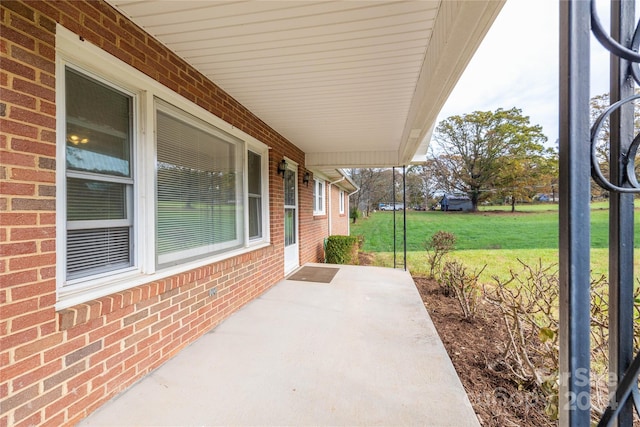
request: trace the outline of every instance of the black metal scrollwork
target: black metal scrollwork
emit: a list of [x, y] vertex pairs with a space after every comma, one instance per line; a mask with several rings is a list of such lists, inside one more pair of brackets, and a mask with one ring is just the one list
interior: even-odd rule
[[[640, 53], [621, 45], [610, 36], [604, 29], [597, 14], [596, 5], [595, 0], [591, 0], [591, 20], [592, 30], [596, 38], [608, 50], [615, 55], [624, 59], [634, 62], [640, 62]], [[638, 28], [636, 28], [636, 36], [638, 32]]]
[[[609, 106], [596, 120], [591, 129], [591, 175], [595, 182], [603, 188], [609, 191], [623, 193], [640, 193], [640, 186], [636, 173], [635, 160], [640, 142], [640, 134], [636, 135], [627, 152], [622, 154], [618, 160], [621, 164], [621, 168], [624, 172], [622, 186], [613, 184], [603, 174], [598, 160], [596, 147], [600, 131], [605, 120], [615, 111], [625, 104], [640, 99], [640, 95], [633, 95]], [[597, 40], [608, 50], [615, 55], [632, 62], [631, 73], [635, 81], [640, 85], [640, 54], [637, 50], [640, 43], [640, 23], [636, 27], [630, 49], [615, 41], [603, 28], [596, 11], [595, 0], [591, 0], [591, 20], [592, 30]]]
[[619, 160], [622, 164], [625, 174], [624, 181], [630, 187], [623, 187], [612, 184], [602, 173], [597, 154], [597, 148], [598, 136], [604, 122], [610, 115], [624, 104], [635, 100], [640, 99], [640, 95], [634, 95], [626, 99], [617, 102], [608, 107], [597, 119], [593, 125], [591, 131], [591, 174], [595, 182], [603, 188], [610, 191], [624, 193], [640, 193], [640, 187], [635, 170], [635, 159], [640, 141], [640, 134], [636, 135], [627, 153]]
[[[640, 353], [638, 353], [629, 368], [620, 382], [615, 395], [615, 401], [623, 403], [630, 397], [632, 397], [636, 411], [640, 417], [640, 394], [637, 387], [638, 376], [640, 376]], [[598, 425], [598, 427], [610, 426], [622, 408], [622, 404], [615, 406], [609, 405], [605, 411]]]
[[[640, 143], [640, 133], [636, 135], [628, 148], [620, 146], [620, 159], [610, 159], [610, 162], [618, 161], [620, 176], [617, 185], [611, 182], [602, 172], [597, 154], [596, 146], [600, 132], [605, 121], [616, 111], [620, 109], [626, 104], [640, 99], [640, 94], [635, 94], [612, 104], [598, 117], [591, 128], [591, 174], [594, 181], [604, 189], [617, 193], [640, 193], [640, 186], [636, 172], [635, 161]], [[597, 40], [612, 54], [630, 62], [630, 67], [628, 72], [638, 86], [640, 83], [640, 55], [639, 51], [640, 41], [640, 22], [637, 23], [631, 40], [630, 47], [624, 46], [609, 35], [602, 26], [597, 13], [595, 0], [591, 0], [590, 6], [591, 24], [592, 31]], [[640, 417], [640, 393], [637, 388], [640, 375], [640, 352], [638, 352], [618, 383], [610, 404], [603, 414], [598, 426], [611, 426], [621, 412], [623, 407], [631, 400], [636, 411]]]

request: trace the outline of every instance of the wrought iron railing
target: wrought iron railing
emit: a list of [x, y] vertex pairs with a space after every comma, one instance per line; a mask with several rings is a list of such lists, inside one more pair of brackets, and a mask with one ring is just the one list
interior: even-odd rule
[[[589, 215], [590, 189], [589, 174], [597, 184], [609, 191], [610, 208], [609, 245], [609, 366], [611, 384], [610, 403], [599, 422], [601, 426], [617, 425], [621, 427], [632, 426], [634, 408], [640, 417], [640, 394], [637, 389], [640, 374], [640, 354], [633, 355], [634, 305], [633, 253], [634, 249], [634, 193], [640, 193], [635, 161], [640, 143], [640, 134], [634, 135], [634, 101], [640, 98], [635, 92], [635, 84], [640, 85], [640, 53], [640, 25], [635, 22], [635, 0], [611, 1], [611, 29], [608, 33], [601, 24], [597, 14], [595, 1], [574, 0], [566, 1], [560, 0], [560, 280], [560, 341], [560, 408], [561, 426], [589, 426], [591, 418], [589, 316], [590, 250]], [[589, 122], [590, 28], [595, 37], [610, 53], [610, 104], [590, 128]], [[609, 172], [603, 174], [596, 148], [602, 126], [609, 119]]]

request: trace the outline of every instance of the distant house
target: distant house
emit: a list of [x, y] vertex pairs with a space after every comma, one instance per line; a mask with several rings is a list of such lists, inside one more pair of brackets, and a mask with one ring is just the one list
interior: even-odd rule
[[471, 199], [467, 196], [463, 194], [445, 194], [440, 201], [441, 211], [473, 211], [473, 205]]

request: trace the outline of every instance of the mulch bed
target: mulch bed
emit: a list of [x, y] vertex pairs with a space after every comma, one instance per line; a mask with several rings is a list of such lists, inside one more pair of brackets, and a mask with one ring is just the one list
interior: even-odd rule
[[555, 426], [556, 422], [551, 421], [544, 411], [545, 403], [536, 392], [515, 382], [503, 363], [500, 344], [506, 340], [506, 333], [500, 316], [494, 307], [485, 303], [476, 318], [470, 321], [464, 318], [457, 301], [454, 297], [445, 295], [435, 280], [414, 276], [414, 280], [432, 320], [448, 353], [482, 425], [499, 427], [512, 426]]
[[[510, 426], [529, 427], [557, 426], [557, 421], [552, 421], [545, 412], [546, 399], [525, 384], [518, 384], [504, 363], [502, 352], [508, 335], [502, 319], [496, 307], [485, 303], [479, 308], [479, 312], [475, 319], [471, 320], [464, 319], [461, 309], [456, 298], [445, 294], [441, 286], [433, 279], [413, 276], [413, 278], [427, 310], [467, 393], [481, 425], [488, 427], [506, 427]], [[359, 252], [359, 265], [373, 265], [376, 257], [372, 254]], [[640, 419], [636, 416], [632, 425], [640, 427]]]

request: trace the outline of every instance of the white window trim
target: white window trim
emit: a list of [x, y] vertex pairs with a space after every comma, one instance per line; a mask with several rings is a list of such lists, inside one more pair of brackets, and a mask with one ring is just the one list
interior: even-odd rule
[[[326, 184], [325, 180], [318, 178], [314, 178], [314, 187], [313, 216], [321, 216], [326, 214], [327, 191]], [[318, 200], [319, 197], [318, 188], [322, 188], [322, 200], [320, 204]], [[320, 205], [320, 209], [316, 209], [318, 205]]]
[[339, 214], [344, 214], [345, 212], [345, 194], [344, 190], [339, 190]]
[[[134, 120], [132, 157], [134, 185], [134, 215], [133, 219], [134, 235], [133, 266], [125, 269], [70, 281], [65, 280], [66, 268], [60, 267], [56, 269], [57, 295], [56, 309], [60, 310], [71, 306], [236, 256], [270, 245], [268, 166], [268, 146], [176, 93], [94, 45], [80, 40], [79, 36], [58, 24], [56, 30], [56, 50], [57, 160], [56, 183], [58, 190], [56, 201], [56, 231], [56, 261], [58, 266], [66, 266], [66, 187], [65, 112], [64, 69], [68, 66], [118, 89], [131, 93], [134, 98]], [[246, 153], [248, 148], [262, 156], [262, 221], [263, 230], [262, 238], [249, 240], [248, 233], [248, 209], [242, 209], [245, 229], [243, 246], [238, 249], [155, 271], [155, 175], [154, 171], [156, 159], [155, 124], [155, 110], [154, 101], [156, 97], [243, 141], [244, 164], [243, 168], [244, 206], [248, 205], [246, 170]]]

